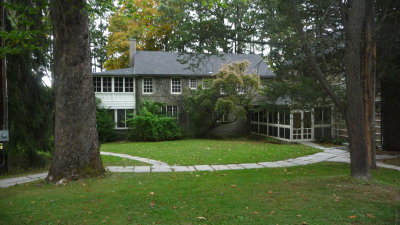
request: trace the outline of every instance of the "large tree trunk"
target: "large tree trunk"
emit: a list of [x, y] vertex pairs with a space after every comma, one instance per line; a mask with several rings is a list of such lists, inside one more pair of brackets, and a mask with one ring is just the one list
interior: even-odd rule
[[88, 26], [88, 17], [85, 0], [67, 0], [61, 1], [51, 1], [51, 18], [53, 23], [54, 35], [54, 68], [55, 114], [54, 156], [47, 180], [54, 182], [63, 178], [70, 179], [77, 179], [83, 177], [102, 175], [104, 172], [100, 155], [98, 137], [96, 128], [95, 102], [90, 63], [89, 33]]
[[365, 119], [365, 130], [367, 146], [368, 154], [368, 161], [370, 168], [376, 168], [376, 161], [375, 124], [375, 86], [376, 62], [376, 53], [375, 30], [375, 15], [374, 2], [371, 0], [367, 0], [366, 7], [364, 29], [364, 57], [363, 82], [364, 87], [363, 90], [365, 110], [364, 121]]
[[361, 59], [360, 48], [363, 40], [361, 35], [364, 23], [366, 6], [365, 1], [359, 0], [361, 1], [352, 1], [351, 0], [347, 17], [347, 21], [345, 25], [345, 51], [344, 60], [345, 66], [346, 88], [347, 105], [345, 114], [345, 118], [349, 136], [349, 143], [351, 159], [351, 176], [366, 179], [370, 177], [367, 153], [368, 152], [366, 138], [366, 124], [364, 119], [365, 115], [365, 108], [363, 94], [363, 86], [361, 80]]

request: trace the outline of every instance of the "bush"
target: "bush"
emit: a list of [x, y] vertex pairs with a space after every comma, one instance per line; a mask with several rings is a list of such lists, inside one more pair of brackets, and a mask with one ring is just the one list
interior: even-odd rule
[[105, 109], [100, 107], [100, 102], [101, 101], [97, 100], [96, 109], [96, 123], [98, 135], [98, 138], [100, 142], [104, 142], [111, 141], [115, 140], [116, 134], [115, 128], [115, 124], [112, 110]]
[[[160, 114], [150, 112], [145, 105], [140, 111], [139, 115], [135, 115], [134, 117], [127, 120], [128, 125], [130, 129], [128, 138], [131, 140], [140, 141], [160, 141], [176, 139], [181, 137], [182, 135], [181, 131], [177, 124], [176, 118], [168, 117], [164, 116]], [[156, 103], [146, 102], [147, 105], [160, 104]], [[153, 106], [149, 109], [154, 108]]]

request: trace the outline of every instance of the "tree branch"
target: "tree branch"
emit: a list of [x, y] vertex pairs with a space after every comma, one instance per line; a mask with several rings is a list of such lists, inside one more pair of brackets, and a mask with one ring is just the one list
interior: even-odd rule
[[293, 13], [295, 21], [295, 25], [299, 35], [300, 40], [304, 50], [315, 76], [320, 83], [321, 83], [322, 87], [327, 93], [331, 98], [340, 111], [343, 113], [345, 112], [345, 106], [344, 104], [336, 94], [332, 87], [328, 82], [325, 77], [322, 71], [317, 62], [316, 58], [314, 54], [311, 50], [310, 46], [303, 30], [303, 26], [300, 21], [299, 13], [297, 9], [297, 1], [295, 0], [291, 0], [291, 1], [293, 8]]

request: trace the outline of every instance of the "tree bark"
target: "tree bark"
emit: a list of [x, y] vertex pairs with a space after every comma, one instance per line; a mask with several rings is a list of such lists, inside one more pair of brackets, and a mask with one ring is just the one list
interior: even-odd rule
[[55, 182], [63, 178], [70, 179], [78, 179], [84, 177], [102, 175], [104, 172], [100, 155], [98, 137], [96, 129], [95, 98], [93, 88], [90, 60], [88, 17], [85, 0], [56, 0], [51, 2], [51, 17], [53, 25], [54, 39], [54, 80], [55, 102], [55, 121], [54, 144], [54, 154], [52, 163], [47, 179], [48, 181]]
[[364, 87], [363, 90], [365, 110], [364, 118], [365, 122], [366, 137], [368, 153], [368, 161], [370, 168], [376, 168], [376, 154], [375, 131], [375, 93], [376, 57], [375, 26], [374, 22], [375, 16], [374, 4], [372, 0], [367, 0], [366, 6], [366, 10], [364, 28], [364, 40], [365, 44], [364, 49], [364, 59], [363, 80]]
[[366, 109], [364, 104], [362, 80], [361, 75], [361, 44], [363, 44], [362, 33], [365, 16], [366, 5], [365, 1], [360, 0], [358, 1], [350, 1], [347, 16], [345, 27], [345, 53], [344, 57], [346, 86], [346, 96], [348, 103], [345, 116], [349, 137], [349, 142], [351, 161], [351, 176], [369, 180], [370, 177], [368, 161], [367, 137], [365, 128], [366, 124], [364, 118]]

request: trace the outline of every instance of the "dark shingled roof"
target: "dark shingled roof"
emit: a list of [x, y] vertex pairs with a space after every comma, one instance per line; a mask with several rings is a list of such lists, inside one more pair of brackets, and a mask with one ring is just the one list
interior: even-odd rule
[[210, 75], [219, 71], [223, 64], [243, 61], [247, 59], [250, 63], [248, 72], [253, 72], [257, 74], [262, 78], [273, 77], [275, 75], [259, 55], [251, 54], [232, 54], [214, 55], [198, 54], [191, 57], [187, 54], [181, 54], [173, 52], [140, 51], [139, 51], [137, 51], [135, 57], [135, 68], [130, 68], [113, 70], [94, 73], [94, 75], [103, 75], [120, 76], [133, 75], [164, 76], [168, 75], [181, 76], [205, 76]]

